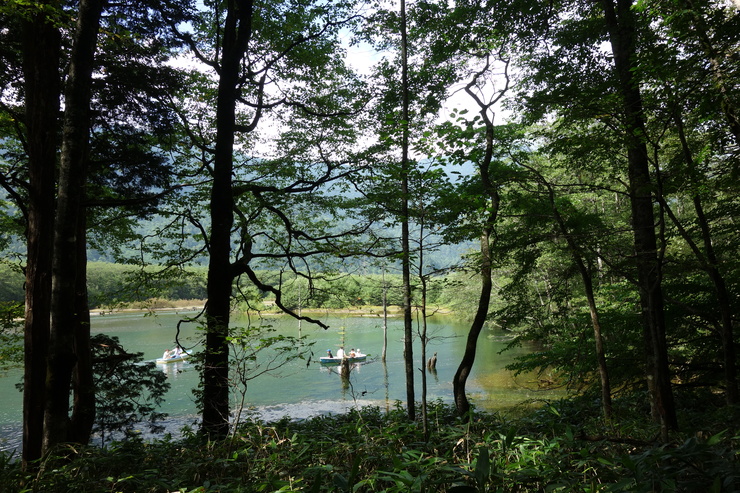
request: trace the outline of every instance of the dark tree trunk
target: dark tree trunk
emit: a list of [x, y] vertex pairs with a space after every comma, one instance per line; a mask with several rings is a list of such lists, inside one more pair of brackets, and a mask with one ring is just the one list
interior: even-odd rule
[[646, 345], [647, 365], [647, 375], [653, 415], [661, 424], [666, 437], [668, 429], [677, 429], [677, 420], [670, 378], [665, 327], [663, 299], [661, 284], [661, 265], [657, 250], [653, 204], [653, 186], [650, 175], [647, 148], [645, 141], [646, 129], [639, 83], [634, 74], [634, 63], [636, 35], [631, 0], [604, 0], [605, 18], [611, 42], [615, 66], [619, 79], [619, 91], [621, 95], [628, 141], [628, 168], [635, 251], [635, 262], [643, 323], [643, 333]]
[[211, 438], [222, 438], [227, 436], [229, 428], [229, 388], [228, 367], [229, 351], [228, 338], [233, 277], [231, 265], [231, 232], [234, 220], [233, 210], [234, 202], [232, 186], [233, 154], [236, 126], [236, 106], [241, 62], [246, 52], [251, 34], [251, 24], [253, 4], [252, 0], [237, 0], [229, 3], [223, 34], [221, 69], [218, 88], [216, 115], [217, 132], [210, 206], [211, 227], [207, 289], [208, 300], [206, 310], [207, 326], [203, 373], [203, 433]]
[[424, 252], [423, 248], [424, 230], [424, 224], [423, 217], [420, 226], [419, 240], [418, 269], [419, 280], [421, 285], [420, 292], [421, 297], [419, 309], [420, 311], [421, 331], [420, 335], [421, 351], [420, 365], [422, 390], [421, 393], [421, 406], [424, 440], [428, 442], [430, 434], [427, 397], [428, 391], [427, 386], [426, 359], [428, 339], [427, 312], [427, 280], [424, 274]]
[[[78, 304], [78, 270], [80, 231], [85, 226], [80, 224], [81, 210], [81, 194], [84, 189], [90, 125], [90, 106], [93, 64], [100, 18], [103, 4], [103, 0], [83, 0], [80, 5], [65, 95], [65, 107], [57, 202], [52, 273], [53, 277], [51, 313], [52, 317], [46, 385], [46, 401], [44, 421], [44, 449], [49, 450], [59, 444], [70, 440], [70, 406], [69, 399], [72, 382], [73, 369], [77, 363], [75, 349], [77, 332], [82, 322]], [[79, 344], [89, 344], [89, 336], [87, 341], [79, 341]]]
[[584, 287], [588, 302], [590, 315], [594, 332], [596, 357], [600, 379], [602, 399], [602, 409], [605, 421], [610, 421], [612, 417], [612, 410], [611, 387], [605, 352], [601, 325], [593, 289], [593, 283], [588, 271], [581, 258], [577, 258], [576, 262], [584, 284]]
[[385, 281], [385, 273], [383, 270], [382, 304], [383, 302], [383, 343], [382, 354], [381, 359], [384, 364], [386, 363], [387, 349], [388, 316], [387, 303], [387, 292], [388, 288]]
[[89, 443], [95, 418], [96, 409], [95, 390], [92, 366], [92, 359], [90, 339], [90, 320], [86, 277], [87, 269], [86, 240], [86, 218], [85, 209], [81, 207], [79, 222], [77, 272], [77, 283], [75, 301], [78, 325], [75, 329], [75, 343], [74, 347], [76, 364], [73, 375], [73, 408], [71, 422], [70, 438], [72, 442], [84, 444]]
[[735, 343], [733, 323], [733, 313], [731, 301], [731, 296], [719, 267], [719, 263], [713, 249], [708, 222], [704, 214], [699, 197], [695, 195], [694, 200], [708, 261], [706, 269], [709, 277], [714, 285], [717, 298], [717, 303], [720, 311], [721, 335], [724, 373], [725, 379], [725, 397], [728, 405], [738, 404], [739, 396], [737, 376]]
[[404, 311], [404, 354], [407, 402], [407, 412], [410, 420], [415, 420], [415, 398], [413, 350], [413, 322], [411, 308], [411, 271], [409, 217], [409, 209], [408, 205], [409, 197], [409, 94], [407, 52], [408, 45], [407, 36], [406, 6], [405, 0], [401, 0], [400, 12], [401, 22], [402, 93], [402, 160], [401, 164], [402, 198], [401, 208], [402, 224], [402, 267]]
[[493, 288], [492, 275], [493, 270], [491, 252], [494, 230], [500, 206], [500, 197], [497, 184], [492, 181], [492, 166], [494, 146], [494, 124], [488, 113], [492, 105], [502, 98], [508, 88], [508, 72], [504, 73], [507, 83], [494, 99], [486, 103], [481, 100], [478, 94], [476, 85], [479, 78], [485, 74], [490, 66], [487, 58], [485, 67], [475, 75], [465, 88], [466, 93], [477, 103], [480, 109], [479, 113], [485, 126], [485, 151], [481, 160], [478, 164], [478, 173], [483, 193], [487, 201], [485, 215], [481, 225], [480, 248], [481, 256], [479, 270], [481, 278], [481, 288], [477, 310], [468, 335], [464, 355], [453, 379], [453, 393], [457, 414], [470, 419], [470, 405], [466, 395], [466, 382], [474, 364], [478, 339], [487, 319], [491, 296]]
[[464, 354], [460, 364], [453, 378], [453, 393], [457, 414], [470, 419], [470, 405], [466, 395], [466, 383], [473, 366], [475, 359], [478, 339], [487, 319], [489, 306], [493, 287], [491, 248], [492, 237], [500, 205], [500, 198], [497, 187], [491, 180], [491, 165], [493, 157], [494, 135], [494, 128], [493, 123], [488, 114], [489, 104], [483, 104], [477, 97], [472, 89], [475, 83], [475, 78], [466, 88], [467, 93], [477, 101], [481, 109], [480, 114], [485, 125], [485, 153], [481, 161], [478, 165], [478, 172], [483, 191], [486, 197], [488, 205], [485, 218], [481, 227], [480, 248], [481, 257], [479, 271], [481, 279], [481, 288], [477, 310], [468, 335]]
[[[34, 463], [41, 458], [42, 453], [46, 366], [50, 326], [52, 245], [54, 213], [54, 192], [56, 160], [58, 119], [60, 104], [59, 66], [60, 50], [60, 34], [52, 19], [47, 18], [40, 9], [34, 17], [24, 22], [23, 31], [23, 66], [26, 96], [26, 123], [29, 163], [29, 200], [26, 235], [27, 239], [27, 261], [25, 287], [25, 298], [26, 304], [24, 338], [23, 446], [22, 459], [24, 468], [34, 467]], [[50, 1], [45, 4], [53, 9], [58, 2]]]
[[491, 229], [486, 229], [482, 235], [480, 241], [481, 263], [480, 267], [481, 287], [477, 311], [468, 333], [464, 354], [460, 364], [453, 378], [453, 392], [456, 408], [458, 414], [469, 419], [470, 405], [466, 395], [466, 383], [474, 364], [477, 348], [477, 341], [487, 319], [493, 284], [492, 279], [492, 267], [490, 253]]

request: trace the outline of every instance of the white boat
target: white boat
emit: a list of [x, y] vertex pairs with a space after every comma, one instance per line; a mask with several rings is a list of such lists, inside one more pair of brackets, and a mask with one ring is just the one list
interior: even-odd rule
[[156, 360], [156, 364], [166, 364], [184, 361], [192, 355], [186, 352], [181, 352], [183, 353], [173, 355], [166, 358], [160, 358]]
[[337, 365], [341, 364], [343, 360], [347, 360], [349, 363], [362, 362], [366, 361], [367, 355], [363, 353], [359, 353], [355, 352], [354, 356], [345, 355], [344, 357], [334, 356], [328, 356], [320, 357], [320, 363], [324, 365]]

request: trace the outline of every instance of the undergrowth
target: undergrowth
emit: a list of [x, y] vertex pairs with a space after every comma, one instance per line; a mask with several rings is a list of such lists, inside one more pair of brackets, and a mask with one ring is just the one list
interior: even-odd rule
[[421, 424], [408, 421], [404, 409], [365, 408], [343, 414], [296, 421], [285, 419], [270, 424], [255, 419], [243, 425], [230, 439], [218, 443], [202, 441], [196, 433], [187, 433], [183, 439], [174, 440], [168, 437], [152, 442], [133, 439], [104, 448], [92, 447], [76, 451], [76, 458], [61, 465], [50, 459], [40, 466], [40, 474], [23, 474], [17, 461], [6, 455], [0, 461], [0, 491], [77, 492], [280, 492], [284, 491], [323, 492], [441, 492], [460, 493], [505, 492], [740, 492], [738, 458], [738, 408], [722, 408], [722, 412], [703, 409], [704, 422], [686, 412], [687, 432], [674, 434], [670, 443], [658, 443], [652, 426], [622, 417], [623, 426], [599, 424], [598, 411], [583, 403], [562, 400], [516, 418], [479, 412], [468, 422], [458, 419], [451, 408], [437, 401], [430, 408], [430, 439], [424, 442]]

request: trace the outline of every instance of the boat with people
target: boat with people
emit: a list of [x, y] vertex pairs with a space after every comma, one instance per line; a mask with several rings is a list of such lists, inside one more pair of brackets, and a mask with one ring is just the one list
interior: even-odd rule
[[158, 364], [166, 364], [184, 361], [192, 355], [178, 346], [171, 350], [166, 350], [161, 358], [157, 359], [156, 362]]
[[347, 353], [340, 347], [336, 355], [332, 354], [331, 350], [327, 349], [327, 356], [320, 357], [320, 363], [324, 365], [340, 365], [346, 359], [349, 363], [364, 362], [367, 358], [367, 354], [362, 353], [359, 348], [357, 349], [352, 349]]

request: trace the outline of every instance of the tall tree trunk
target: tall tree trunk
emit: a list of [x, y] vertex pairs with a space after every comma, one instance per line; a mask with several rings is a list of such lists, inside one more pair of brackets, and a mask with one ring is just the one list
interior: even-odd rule
[[381, 359], [383, 363], [386, 363], [387, 349], [388, 316], [387, 303], [387, 292], [388, 288], [386, 284], [385, 277], [385, 272], [384, 270], [382, 276], [383, 282], [382, 292], [383, 314], [383, 343], [382, 354]]
[[560, 232], [565, 239], [574, 262], [578, 270], [582, 280], [587, 301], [594, 334], [596, 357], [600, 380], [602, 400], [602, 410], [605, 421], [610, 421], [612, 417], [612, 404], [610, 379], [606, 359], [601, 324], [595, 297], [592, 278], [581, 254], [581, 249], [570, 232], [556, 204], [554, 189], [539, 172], [529, 167], [532, 172], [537, 174], [539, 181], [548, 189], [548, 200]]
[[[52, 273], [53, 277], [51, 314], [52, 318], [46, 383], [47, 387], [44, 421], [44, 449], [49, 450], [57, 445], [70, 439], [70, 409], [69, 400], [73, 370], [76, 363], [75, 336], [81, 321], [77, 303], [77, 281], [79, 253], [81, 204], [81, 192], [84, 188], [90, 124], [90, 109], [93, 63], [99, 25], [103, 4], [103, 0], [81, 0], [65, 95], [65, 107], [57, 202]], [[89, 340], [79, 342], [89, 345]]]
[[402, 93], [402, 156], [401, 168], [402, 196], [401, 212], [402, 218], [402, 266], [404, 314], [404, 353], [408, 417], [411, 421], [415, 419], [415, 402], [413, 350], [413, 322], [411, 308], [410, 240], [409, 223], [409, 174], [410, 170], [409, 157], [409, 95], [407, 51], [408, 47], [407, 32], [406, 7], [405, 0], [401, 0], [401, 37]]
[[429, 422], [427, 397], [428, 389], [426, 368], [428, 335], [427, 316], [426, 306], [427, 302], [427, 281], [423, 274], [423, 255], [420, 250], [419, 261], [419, 277], [421, 284], [421, 295], [420, 312], [419, 316], [421, 321], [421, 332], [420, 336], [421, 350], [420, 364], [422, 392], [421, 398], [423, 433], [425, 441], [429, 441]]
[[602, 329], [597, 306], [594, 294], [592, 279], [581, 258], [576, 261], [583, 281], [589, 307], [590, 315], [594, 332], [595, 348], [600, 380], [602, 399], [602, 409], [605, 421], [608, 422], [612, 420], [612, 407], [611, 388], [608, 368], [607, 366]]
[[731, 405], [736, 404], [740, 401], [737, 376], [735, 341], [733, 323], [733, 313], [730, 293], [719, 267], [719, 262], [715, 254], [712, 242], [712, 238], [708, 222], [703, 210], [699, 196], [695, 195], [693, 199], [708, 262], [706, 267], [707, 273], [715, 289], [717, 297], [717, 303], [720, 311], [722, 347], [725, 382], [725, 396], [727, 404]]
[[494, 125], [488, 113], [491, 104], [483, 104], [472, 92], [476, 80], [466, 86], [466, 91], [477, 101], [480, 107], [480, 114], [485, 125], [485, 153], [481, 161], [478, 165], [478, 172], [483, 191], [488, 200], [488, 209], [481, 228], [480, 245], [480, 261], [479, 272], [481, 279], [481, 289], [476, 313], [468, 333], [464, 354], [460, 364], [453, 378], [453, 392], [457, 413], [469, 419], [470, 405], [466, 395], [466, 383], [473, 366], [475, 359], [478, 339], [487, 319], [493, 286], [491, 248], [492, 237], [500, 205], [500, 197], [496, 186], [491, 180], [491, 165], [493, 156], [494, 134]]
[[671, 384], [666, 338], [660, 260], [658, 256], [652, 193], [653, 187], [650, 176], [647, 148], [645, 141], [646, 129], [639, 83], [635, 75], [634, 66], [636, 35], [631, 0], [604, 0], [605, 19], [610, 38], [615, 66], [619, 79], [619, 91], [621, 95], [628, 141], [628, 169], [635, 251], [635, 262], [643, 323], [643, 333], [646, 345], [647, 373], [653, 416], [661, 423], [664, 439], [668, 430], [677, 428], [677, 420]]
[[602, 401], [602, 410], [605, 421], [610, 421], [612, 417], [612, 408], [611, 387], [604, 346], [604, 341], [602, 333], [602, 329], [595, 297], [592, 278], [579, 252], [580, 250], [572, 237], [567, 230], [565, 223], [556, 208], [551, 189], [551, 204], [556, 215], [557, 221], [562, 233], [565, 237], [571, 253], [584, 285], [584, 290], [587, 300], [594, 336], [595, 348], [598, 370], [600, 378]]
[[75, 342], [74, 347], [76, 364], [73, 375], [73, 408], [71, 420], [70, 438], [72, 442], [85, 444], [89, 443], [96, 414], [95, 388], [92, 365], [92, 357], [90, 340], [91, 330], [87, 286], [86, 210], [83, 206], [80, 210], [77, 252], [77, 284], [75, 296], [75, 308], [78, 315], [77, 320], [78, 324], [75, 330]]
[[427, 396], [427, 383], [426, 360], [428, 339], [427, 326], [427, 279], [424, 274], [424, 246], [425, 224], [425, 213], [422, 208], [418, 225], [419, 229], [418, 242], [418, 276], [420, 284], [420, 301], [417, 313], [417, 320], [420, 320], [421, 326], [420, 335], [421, 363], [420, 367], [421, 375], [421, 405], [423, 432], [425, 442], [429, 440], [429, 426]]
[[206, 338], [203, 373], [203, 416], [202, 431], [210, 438], [225, 438], [229, 430], [229, 350], [228, 337], [233, 276], [230, 260], [231, 256], [231, 232], [234, 220], [233, 208], [234, 204], [232, 185], [233, 155], [236, 127], [236, 106], [241, 62], [246, 52], [251, 34], [251, 24], [253, 4], [252, 0], [232, 0], [227, 3], [227, 13], [223, 34], [221, 68], [218, 89], [216, 115], [217, 134], [213, 170], [213, 181], [210, 200], [211, 233], [209, 244], [209, 264], [207, 277]]
[[[46, 368], [50, 326], [52, 257], [50, 247], [53, 238], [54, 198], [58, 120], [60, 104], [60, 81], [59, 66], [61, 37], [53, 19], [47, 16], [46, 10], [40, 8], [23, 24], [23, 65], [26, 99], [26, 122], [29, 163], [29, 200], [26, 235], [27, 239], [27, 260], [25, 284], [24, 373], [23, 416], [23, 446], [22, 459], [24, 468], [32, 468], [42, 455]], [[59, 7], [57, 0], [37, 3], [53, 10]]]
[[480, 239], [480, 249], [481, 257], [479, 270], [481, 281], [481, 288], [478, 305], [475, 316], [468, 333], [464, 354], [460, 364], [453, 378], [453, 392], [456, 410], [459, 415], [469, 419], [470, 405], [466, 395], [466, 383], [474, 364], [477, 348], [477, 341], [487, 319], [493, 284], [492, 279], [492, 267], [490, 246], [492, 229], [487, 227], [483, 232]]

